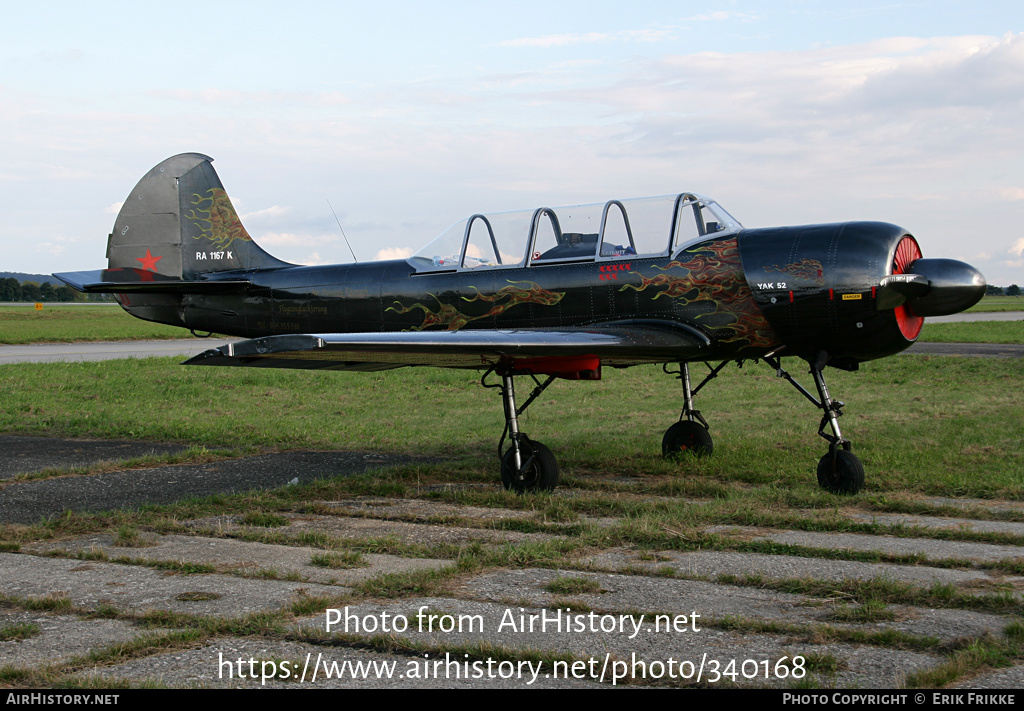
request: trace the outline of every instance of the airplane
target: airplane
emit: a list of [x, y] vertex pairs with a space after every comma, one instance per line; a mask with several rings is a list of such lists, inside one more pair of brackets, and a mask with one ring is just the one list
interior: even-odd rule
[[[470, 216], [455, 224], [409, 258], [328, 266], [299, 266], [279, 260], [259, 247], [243, 226], [208, 156], [189, 152], [163, 160], [141, 179], [122, 206], [108, 240], [106, 269], [53, 275], [81, 292], [115, 294], [123, 309], [137, 318], [188, 328], [194, 335], [217, 333], [244, 338], [192, 357], [184, 364], [367, 371], [417, 365], [482, 370], [481, 385], [500, 390], [506, 423], [497, 447], [503, 486], [515, 492], [554, 490], [560, 471], [552, 450], [521, 432], [518, 418], [555, 379], [601, 380], [602, 369], [655, 363], [681, 380], [682, 414], [662, 436], [664, 456], [713, 453], [709, 426], [693, 399], [730, 361], [765, 361], [822, 412], [818, 432], [829, 444], [817, 467], [818, 485], [833, 493], [854, 494], [864, 486], [864, 467], [838, 425], [844, 404], [830, 395], [823, 370], [828, 366], [848, 371], [908, 348], [920, 334], [924, 317], [961, 312], [984, 296], [987, 282], [975, 268], [960, 261], [924, 257], [916, 239], [903, 228], [879, 221], [746, 229], [714, 200], [694, 193]], [[807, 390], [782, 367], [782, 356], [806, 360], [816, 393]], [[514, 379], [526, 375], [536, 384], [526, 401], [517, 406]], [[704, 362], [709, 374], [693, 386], [689, 365]]]

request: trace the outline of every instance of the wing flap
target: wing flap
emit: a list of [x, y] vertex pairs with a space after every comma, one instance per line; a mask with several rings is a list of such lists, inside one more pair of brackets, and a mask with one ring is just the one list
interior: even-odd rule
[[482, 369], [536, 359], [593, 357], [608, 365], [619, 366], [697, 359], [710, 347], [710, 339], [699, 329], [684, 324], [640, 322], [617, 322], [582, 328], [514, 330], [478, 330], [329, 334], [297, 334], [265, 337], [232, 343], [205, 352], [186, 361], [185, 365], [215, 365], [348, 370], [377, 370], [408, 366], [425, 366]]

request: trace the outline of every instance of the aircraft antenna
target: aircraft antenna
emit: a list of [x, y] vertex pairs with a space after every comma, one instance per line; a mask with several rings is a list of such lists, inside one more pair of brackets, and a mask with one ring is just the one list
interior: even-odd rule
[[351, 253], [353, 257], [354, 262], [358, 264], [358, 260], [345, 234], [339, 219], [334, 209], [329, 200], [325, 198], [331, 210], [334, 215], [342, 234]]

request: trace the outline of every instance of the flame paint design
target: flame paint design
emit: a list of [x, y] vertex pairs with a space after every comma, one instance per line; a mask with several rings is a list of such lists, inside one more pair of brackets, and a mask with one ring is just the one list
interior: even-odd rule
[[202, 233], [194, 239], [208, 238], [218, 249], [225, 249], [237, 239], [251, 241], [252, 239], [243, 226], [226, 192], [220, 188], [210, 188], [206, 198], [197, 193], [192, 195], [191, 204], [196, 206], [183, 217], [192, 221]]
[[633, 289], [639, 292], [651, 287], [667, 287], [652, 298], [666, 296], [688, 303], [706, 302], [714, 305], [715, 309], [696, 318], [725, 314], [733, 317], [735, 321], [721, 328], [728, 332], [716, 335], [718, 342], [729, 343], [746, 342], [742, 347], [765, 348], [777, 345], [780, 341], [756, 305], [742, 272], [737, 238], [733, 238], [698, 246], [686, 252], [695, 255], [687, 261], [671, 261], [664, 267], [653, 267], [663, 272], [675, 269], [687, 270], [685, 275], [659, 274], [649, 278], [635, 271], [629, 270], [642, 280], [639, 286], [631, 284], [624, 285], [620, 290]]
[[823, 266], [820, 261], [808, 258], [804, 258], [797, 262], [793, 262], [785, 265], [773, 265], [765, 268], [764, 272], [777, 272], [789, 275], [794, 278], [808, 281], [820, 286], [824, 284], [823, 270]]
[[[509, 281], [510, 285], [500, 289], [492, 295], [484, 295], [475, 287], [470, 287], [478, 292], [474, 297], [462, 297], [466, 302], [482, 301], [494, 304], [486, 313], [475, 316], [464, 314], [450, 304], [442, 303], [435, 294], [430, 295], [438, 304], [439, 308], [435, 311], [419, 302], [407, 307], [396, 301], [396, 306], [388, 307], [387, 311], [394, 311], [402, 315], [416, 309], [421, 309], [424, 313], [424, 323], [407, 330], [421, 331], [436, 326], [444, 326], [451, 331], [459, 330], [472, 321], [495, 316], [523, 303], [533, 303], [549, 306], [556, 304], [563, 298], [565, 292], [554, 292], [543, 289], [536, 283], [528, 281]], [[527, 284], [528, 288], [514, 286], [518, 284]]]

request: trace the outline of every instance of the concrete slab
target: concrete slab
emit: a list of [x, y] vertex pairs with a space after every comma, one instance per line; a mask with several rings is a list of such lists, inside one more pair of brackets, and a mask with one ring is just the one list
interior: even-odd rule
[[99, 552], [113, 559], [125, 558], [133, 560], [165, 561], [211, 565], [220, 572], [254, 577], [270, 573], [275, 577], [294, 578], [329, 585], [350, 585], [381, 573], [405, 572], [415, 570], [435, 570], [452, 565], [453, 561], [374, 554], [360, 555], [360, 564], [348, 569], [322, 567], [310, 564], [313, 556], [329, 553], [323, 549], [194, 536], [145, 534], [146, 545], [142, 547], [128, 547], [115, 545], [114, 535], [104, 534], [54, 542], [46, 542], [24, 546], [21, 550], [28, 552], [62, 551], [70, 554]]
[[[355, 515], [436, 523], [455, 523], [450, 519], [460, 519], [483, 523], [498, 520], [514, 519], [531, 520], [553, 528], [575, 526], [582, 523], [604, 526], [616, 525], [618, 518], [579, 516], [571, 520], [553, 519], [548, 516], [543, 505], [537, 509], [510, 509], [499, 507], [483, 507], [462, 505], [440, 501], [416, 499], [401, 499], [383, 500], [360, 497], [355, 499], [335, 502], [324, 502], [330, 506]], [[570, 498], [576, 493], [566, 489], [552, 495]]]
[[977, 587], [996, 584], [985, 572], [848, 561], [843, 561], [792, 556], [721, 551], [671, 552], [659, 552], [660, 561], [654, 562], [641, 560], [636, 553], [619, 549], [606, 551], [585, 559], [588, 564], [607, 569], [645, 569], [655, 572], [662, 567], [687, 576], [714, 578], [721, 575], [760, 575], [774, 580], [811, 578], [821, 580], [841, 581], [847, 579], [867, 580], [881, 578], [923, 586], [937, 584], [971, 585]]
[[835, 549], [903, 555], [922, 555], [934, 561], [953, 559], [960, 560], [990, 562], [1024, 557], [1024, 547], [922, 538], [908, 538], [862, 534], [795, 531], [736, 526], [716, 526], [706, 529], [708, 532], [741, 537], [745, 540], [764, 541], [823, 549]]
[[[307, 532], [321, 532], [341, 539], [362, 540], [392, 538], [404, 544], [419, 545], [433, 545], [440, 544], [463, 545], [477, 542], [487, 545], [496, 545], [527, 541], [549, 540], [556, 537], [549, 534], [512, 531], [387, 520], [375, 518], [305, 514], [279, 513], [290, 523], [272, 530], [285, 534], [299, 534]], [[199, 533], [207, 531], [226, 534], [253, 529], [238, 522], [243, 517], [226, 515], [186, 521], [185, 525]]]
[[453, 518], [472, 519], [483, 521], [507, 519], [527, 519], [535, 516], [535, 512], [530, 510], [468, 506], [439, 501], [416, 499], [388, 499], [360, 497], [346, 500], [322, 502], [322, 506], [332, 508], [351, 515], [371, 516], [381, 518], [434, 522]]
[[[1016, 691], [1016, 703], [1019, 703], [1021, 697], [1020, 690], [1024, 688], [1024, 665], [1018, 665], [1010, 668], [991, 671], [965, 679], [948, 687], [953, 689], [976, 690], [1003, 690]], [[1010, 703], [1006, 701], [998, 703]]]
[[281, 609], [302, 596], [339, 596], [343, 591], [337, 587], [312, 583], [278, 580], [258, 580], [218, 574], [184, 575], [138, 566], [92, 561], [46, 558], [31, 555], [0, 553], [0, 587], [6, 595], [20, 598], [56, 595], [66, 597], [76, 606], [92, 610], [104, 604], [126, 611], [164, 610], [222, 617], [234, 617], [267, 610]]
[[[837, 609], [847, 607], [842, 599], [823, 599], [756, 588], [727, 585], [695, 580], [655, 578], [635, 575], [614, 575], [532, 569], [519, 571], [504, 571], [473, 578], [462, 589], [467, 594], [489, 600], [506, 601], [518, 599], [521, 603], [536, 607], [549, 607], [572, 599], [592, 609], [623, 611], [662, 611], [673, 614], [698, 612], [705, 622], [730, 618], [803, 624], [816, 623], [869, 630], [886, 628], [945, 640], [986, 635], [1001, 635], [1007, 623], [1005, 617], [962, 610], [937, 610], [904, 606], [892, 606], [888, 609], [893, 619], [882, 622], [851, 624], [837, 618]], [[545, 589], [556, 577], [585, 578], [594, 581], [601, 588], [599, 593], [568, 595], [554, 594]]]
[[921, 497], [923, 502], [939, 506], [950, 506], [967, 509], [976, 507], [997, 512], [1012, 512], [1024, 515], [1024, 502], [1000, 500], [979, 499], [944, 497], [936, 497]]
[[86, 656], [91, 650], [136, 639], [152, 633], [120, 620], [84, 620], [73, 615], [62, 615], [46, 612], [34, 611], [0, 610], [0, 630], [19, 625], [29, 625], [37, 630], [23, 640], [0, 641], [0, 666], [8, 665], [19, 667], [66, 662], [75, 657]]
[[[500, 571], [475, 577], [464, 584], [459, 592], [479, 599], [531, 607], [550, 607], [556, 604], [563, 607], [571, 602], [577, 602], [581, 608], [618, 611], [643, 610], [676, 615], [697, 613], [702, 620], [720, 619], [727, 616], [782, 621], [824, 620], [828, 613], [826, 607], [806, 597], [747, 587], [726, 586], [704, 581], [542, 569]], [[549, 591], [545, 588], [558, 578], [593, 581], [600, 592], [568, 594]]]
[[1020, 536], [1024, 536], [1024, 523], [1000, 521], [994, 521], [960, 518], [952, 518], [904, 514], [880, 514], [852, 513], [848, 516], [854, 520], [894, 527], [916, 527], [952, 530], [961, 530], [984, 533], [1003, 533]]

